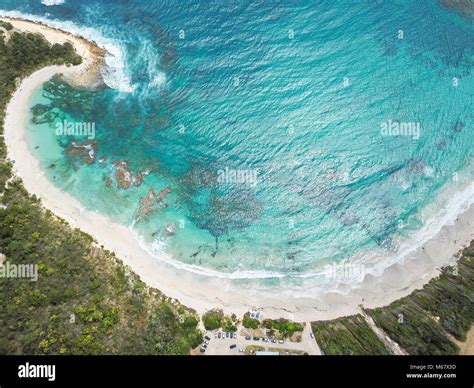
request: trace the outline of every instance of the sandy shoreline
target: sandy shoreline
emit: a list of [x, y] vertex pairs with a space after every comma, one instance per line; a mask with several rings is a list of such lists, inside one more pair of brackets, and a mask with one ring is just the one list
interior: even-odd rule
[[79, 36], [73, 35], [67, 32], [44, 25], [38, 22], [34, 22], [22, 19], [0, 16], [0, 20], [7, 22], [13, 25], [14, 29], [6, 33], [6, 40], [14, 32], [41, 34], [50, 44], [62, 44], [68, 42], [72, 44], [77, 54], [81, 56], [83, 60], [82, 64], [70, 69], [62, 68], [61, 71], [66, 81], [72, 86], [80, 88], [93, 89], [104, 86], [100, 72], [101, 67], [104, 61], [104, 50], [94, 44]]
[[38, 71], [24, 80], [14, 94], [6, 110], [4, 139], [7, 145], [9, 159], [13, 161], [16, 176], [21, 177], [28, 192], [41, 198], [43, 205], [70, 223], [72, 227], [76, 227], [93, 236], [99, 244], [112, 251], [138, 274], [147, 285], [158, 289], [166, 295], [201, 313], [212, 308], [222, 308], [225, 312], [241, 315], [250, 309], [257, 308], [262, 310], [265, 317], [276, 318], [282, 317], [300, 321], [327, 319], [357, 313], [362, 305], [369, 307], [383, 306], [420, 288], [439, 273], [439, 267], [456, 262], [455, 254], [473, 238], [474, 205], [458, 217], [454, 225], [445, 225], [436, 236], [425, 243], [423, 248], [409, 254], [404, 261], [390, 266], [379, 276], [367, 275], [362, 283], [344, 293], [332, 292], [318, 294], [313, 297], [293, 297], [282, 294], [256, 291], [251, 288], [237, 288], [227, 280], [208, 277], [177, 269], [169, 264], [159, 261], [140, 247], [131, 231], [125, 226], [114, 223], [101, 214], [87, 210], [74, 198], [58, 189], [47, 179], [37, 160], [30, 151], [26, 138], [26, 132], [29, 101], [33, 92], [43, 83], [56, 74], [62, 73], [68, 81], [78, 86], [82, 82], [89, 83], [98, 75], [94, 73], [97, 63], [97, 47], [81, 38], [76, 38], [67, 33], [30, 22], [9, 19], [16, 28], [27, 30], [31, 28], [42, 34], [51, 42], [71, 41], [84, 59], [84, 63], [77, 67], [51, 66]]

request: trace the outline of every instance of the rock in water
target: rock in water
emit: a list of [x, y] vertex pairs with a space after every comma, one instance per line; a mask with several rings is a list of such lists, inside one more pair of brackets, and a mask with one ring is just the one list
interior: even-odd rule
[[80, 158], [81, 162], [89, 165], [94, 163], [96, 158], [98, 148], [97, 144], [95, 140], [87, 140], [82, 143], [78, 143], [74, 139], [71, 144], [66, 151], [67, 156], [71, 158]]
[[[153, 188], [149, 190], [146, 196], [140, 198], [139, 204], [139, 208], [138, 213], [136, 219], [137, 222], [144, 218], [152, 213], [157, 210], [156, 204], [158, 204], [160, 208], [166, 208], [168, 205], [164, 202], [164, 198], [173, 190], [169, 187], [167, 187], [159, 192], [157, 195]], [[175, 228], [174, 228], [170, 233], [174, 232]]]
[[113, 163], [116, 168], [115, 175], [115, 177], [118, 187], [122, 189], [126, 189], [130, 188], [132, 181], [132, 174], [130, 169], [128, 165], [128, 161], [126, 160], [115, 160]]

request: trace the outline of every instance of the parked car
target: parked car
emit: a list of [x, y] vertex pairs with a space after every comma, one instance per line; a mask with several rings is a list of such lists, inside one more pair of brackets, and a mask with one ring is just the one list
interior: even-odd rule
[[231, 346], [230, 344], [230, 349], [232, 349], [236, 348], [236, 344], [232, 344]]
[[244, 352], [244, 350], [245, 349], [241, 348], [240, 347], [239, 352]]
[[208, 336], [203, 337], [205, 338], [205, 340], [209, 341], [212, 339]]
[[214, 336], [215, 339], [219, 338], [218, 337], [218, 333], [216, 332]]
[[276, 339], [272, 339], [271, 342], [273, 343], [277, 343], [277, 340]]
[[263, 343], [264, 342], [268, 342], [269, 341], [268, 338], [262, 338]]
[[228, 338], [230, 337], [230, 333], [228, 332], [225, 333], [227, 339]]
[[246, 336], [245, 339], [247, 340], [251, 340], [251, 337], [250, 336]]
[[205, 343], [201, 346], [206, 349], [207, 347], [207, 343], [206, 345]]
[[237, 333], [233, 333], [233, 338], [236, 339], [237, 337]]
[[207, 350], [205, 348], [201, 347], [200, 350], [201, 353], [203, 353]]
[[217, 336], [220, 340], [221, 336], [221, 332], [218, 332], [217, 335]]
[[259, 337], [255, 337], [254, 335], [253, 340], [258, 341], [261, 339]]
[[314, 334], [311, 332], [310, 334], [311, 338], [314, 338]]
[[281, 344], [285, 343], [284, 342], [284, 340], [279, 340], [278, 342]]

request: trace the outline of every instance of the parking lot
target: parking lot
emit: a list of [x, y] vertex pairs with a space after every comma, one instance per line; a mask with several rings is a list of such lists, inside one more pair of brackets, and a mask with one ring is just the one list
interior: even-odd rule
[[224, 333], [221, 331], [206, 332], [204, 336], [210, 339], [205, 339], [205, 347], [201, 346], [205, 351], [199, 353], [203, 355], [245, 355], [247, 347], [251, 347], [252, 350], [257, 349], [277, 351], [281, 354], [300, 354], [304, 353], [316, 355], [321, 354], [316, 342], [311, 336], [309, 325], [306, 325], [302, 335], [302, 342], [293, 342], [286, 340], [277, 340], [264, 337], [250, 337], [241, 334], [241, 328], [235, 333]]

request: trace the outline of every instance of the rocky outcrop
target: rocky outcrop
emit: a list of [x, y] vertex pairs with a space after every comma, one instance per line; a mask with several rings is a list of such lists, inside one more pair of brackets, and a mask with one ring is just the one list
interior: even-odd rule
[[115, 180], [117, 183], [118, 188], [123, 189], [128, 189], [133, 186], [137, 187], [143, 184], [144, 179], [144, 175], [146, 175], [142, 170], [136, 173], [133, 172], [129, 166], [129, 162], [126, 160], [116, 160], [112, 163], [115, 167]]
[[155, 211], [159, 209], [163, 209], [169, 206], [163, 201], [167, 195], [173, 191], [170, 187], [167, 187], [161, 191], [157, 195], [154, 189], [150, 189], [146, 195], [140, 199], [138, 212], [136, 218], [137, 222], [151, 214]]
[[112, 163], [115, 167], [115, 179], [118, 187], [122, 189], [127, 189], [131, 187], [132, 181], [132, 173], [127, 160], [116, 160]]
[[97, 144], [95, 140], [87, 140], [81, 143], [77, 142], [78, 141], [73, 140], [66, 150], [67, 156], [73, 159], [79, 159], [81, 163], [84, 163], [89, 165], [94, 163], [96, 159], [98, 148]]
[[167, 207], [167, 204], [164, 203], [164, 199], [168, 194], [172, 192], [172, 189], [169, 187], [167, 187], [161, 191], [160, 192], [156, 197], [156, 201], [165, 205], [164, 207]]

